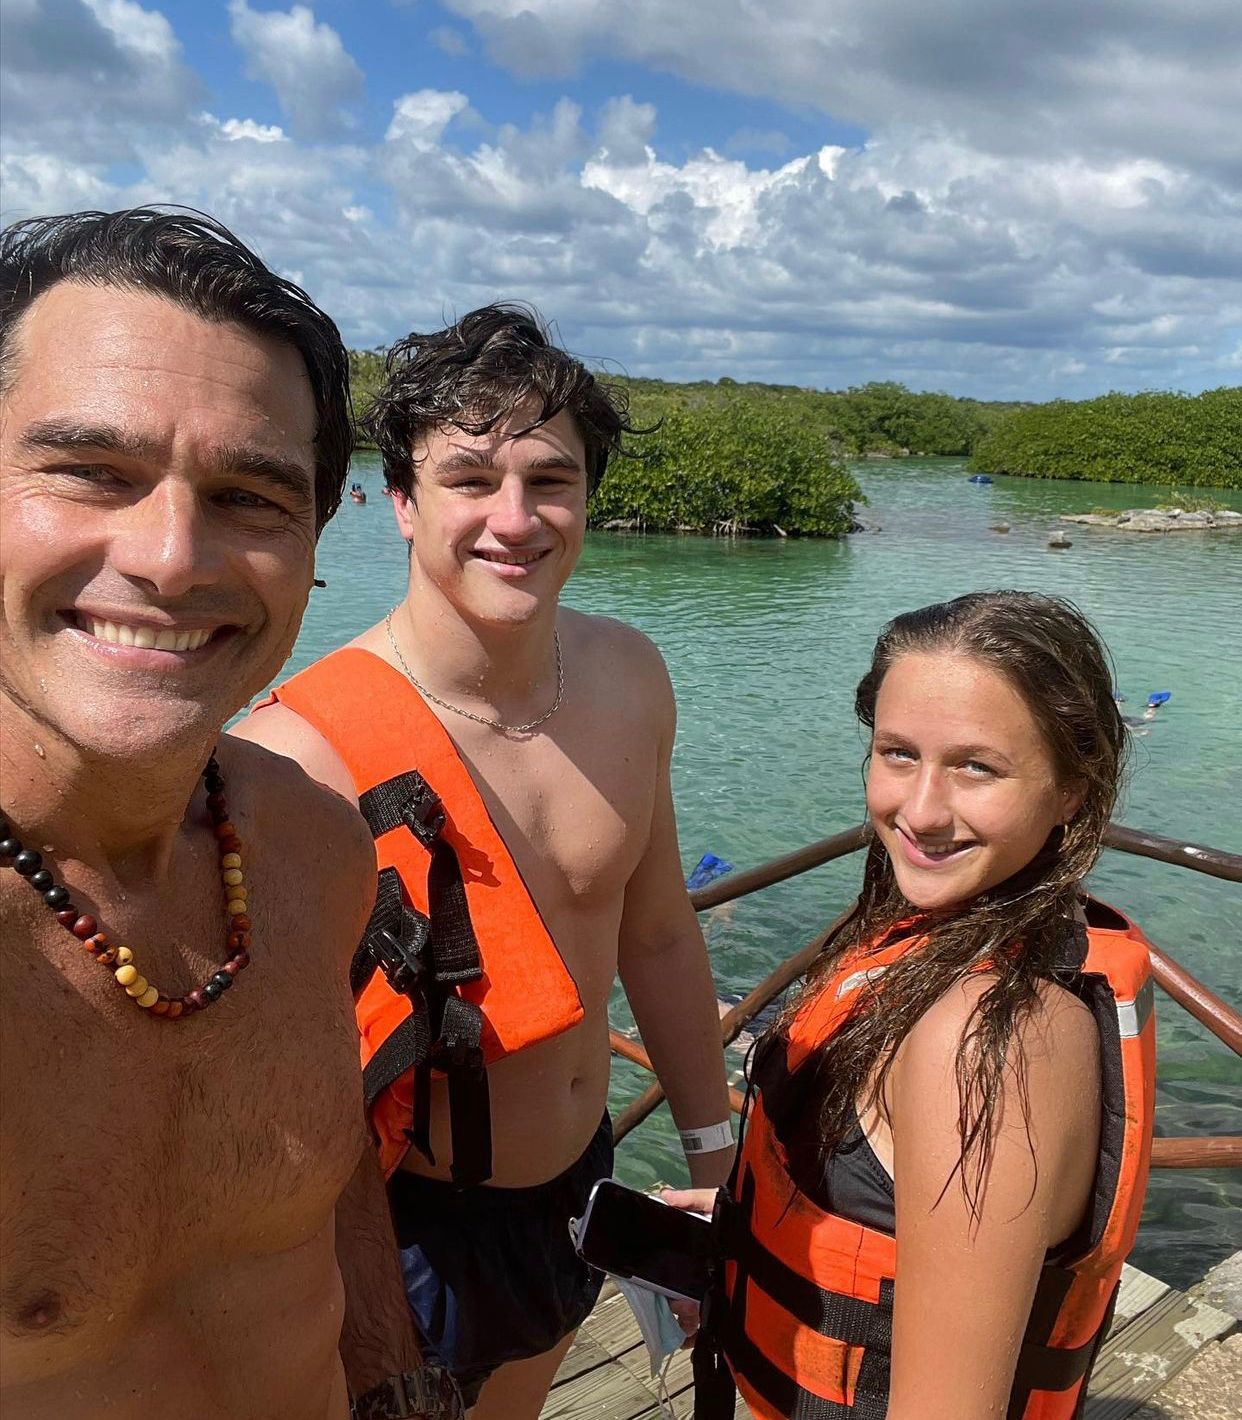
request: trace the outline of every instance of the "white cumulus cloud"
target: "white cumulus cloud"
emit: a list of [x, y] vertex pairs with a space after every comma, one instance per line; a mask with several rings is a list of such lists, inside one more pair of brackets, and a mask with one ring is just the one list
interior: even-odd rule
[[180, 201], [218, 214], [282, 273], [299, 276], [357, 345], [379, 345], [495, 298], [533, 300], [580, 353], [667, 378], [750, 378], [833, 387], [889, 378], [956, 393], [1033, 398], [1155, 386], [1193, 388], [1236, 380], [1242, 309], [1242, 166], [1238, 143], [1212, 138], [1238, 107], [1222, 81], [1233, 21], [1218, 0], [1185, 0], [1186, 32], [1160, 39], [1156, 0], [1126, 0], [1134, 24], [1121, 25], [1118, 7], [1044, 0], [1040, 19], [990, 0], [783, 0], [686, 0], [681, 6], [635, 0], [623, 12], [595, 0], [443, 0], [508, 67], [541, 74], [603, 52], [721, 88], [862, 123], [868, 136], [854, 146], [797, 146], [777, 130], [736, 128], [715, 147], [687, 142], [683, 112], [675, 145], [661, 143], [661, 113], [635, 94], [601, 92], [593, 108], [554, 93], [542, 111], [505, 123], [487, 71], [455, 88], [422, 88], [393, 97], [387, 123], [372, 133], [352, 122], [364, 80], [338, 35], [303, 5], [268, 12], [231, 0], [232, 29], [251, 73], [273, 86], [283, 113], [279, 125], [248, 117], [235, 98], [208, 97], [164, 14], [135, 0], [2, 0], [5, 28], [0, 70], [5, 105], [4, 216], [156, 200]]
[[1143, 153], [1206, 169], [1242, 174], [1240, 57], [1242, 53], [1242, 7], [1233, 0], [1126, 0], [1125, 4], [1054, 0], [1021, 5], [995, 0], [707, 0], [674, 5], [658, 0], [498, 0], [443, 0], [446, 7], [474, 25], [493, 61], [525, 77], [568, 75], [591, 57], [630, 60], [717, 89], [813, 108], [868, 127], [925, 121], [929, 113], [987, 152], [1028, 153], [1055, 143], [1103, 155]]
[[469, 108], [469, 101], [464, 94], [453, 91], [423, 90], [401, 96], [394, 104], [394, 112], [385, 136], [389, 144], [404, 144], [419, 150], [432, 150], [438, 146], [449, 123]]
[[267, 81], [272, 87], [291, 128], [299, 138], [317, 139], [339, 135], [352, 127], [350, 106], [361, 98], [364, 88], [364, 75], [331, 26], [316, 21], [310, 8], [296, 4], [287, 11], [258, 11], [243, 0], [229, 0], [231, 35], [246, 56], [246, 69], [249, 76]]

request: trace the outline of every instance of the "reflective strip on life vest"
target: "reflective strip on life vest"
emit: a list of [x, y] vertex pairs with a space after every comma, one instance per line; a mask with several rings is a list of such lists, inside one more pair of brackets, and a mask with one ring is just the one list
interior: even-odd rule
[[1116, 1006], [1121, 1038], [1135, 1038], [1141, 1035], [1143, 1029], [1154, 1008], [1154, 983], [1150, 978], [1137, 996], [1129, 1000], [1118, 1000]]

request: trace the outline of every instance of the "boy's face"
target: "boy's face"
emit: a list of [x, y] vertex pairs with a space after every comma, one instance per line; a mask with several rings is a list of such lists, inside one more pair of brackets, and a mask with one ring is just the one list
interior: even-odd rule
[[580, 557], [586, 523], [587, 480], [584, 443], [571, 416], [563, 411], [543, 425], [521, 434], [533, 415], [520, 408], [488, 435], [474, 436], [455, 428], [435, 430], [415, 446], [417, 500], [394, 494], [395, 514], [403, 536], [411, 545], [411, 589], [430, 584], [467, 620], [491, 624], [522, 623], [554, 603]]

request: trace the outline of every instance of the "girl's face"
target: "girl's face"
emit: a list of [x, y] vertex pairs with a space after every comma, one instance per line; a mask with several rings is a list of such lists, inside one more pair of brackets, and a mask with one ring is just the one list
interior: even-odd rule
[[921, 910], [939, 910], [959, 905], [1000, 884], [1031, 862], [1054, 827], [1072, 818], [1082, 800], [1076, 786], [1061, 785], [1046, 742], [1025, 702], [1006, 677], [977, 659], [961, 654], [909, 653], [898, 658], [885, 675], [878, 694], [867, 786], [867, 807], [875, 830], [887, 851], [903, 896]]

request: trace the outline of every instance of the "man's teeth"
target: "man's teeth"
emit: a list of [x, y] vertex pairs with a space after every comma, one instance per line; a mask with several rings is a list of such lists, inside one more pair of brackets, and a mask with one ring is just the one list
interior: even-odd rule
[[543, 554], [539, 552], [523, 556], [512, 554], [502, 554], [484, 551], [477, 554], [485, 560], [508, 565], [526, 565], [537, 561]]
[[199, 629], [177, 632], [167, 628], [159, 630], [147, 625], [134, 626], [88, 617], [85, 622], [92, 635], [106, 642], [143, 649], [180, 652], [198, 650], [209, 640], [212, 634], [210, 629]]

